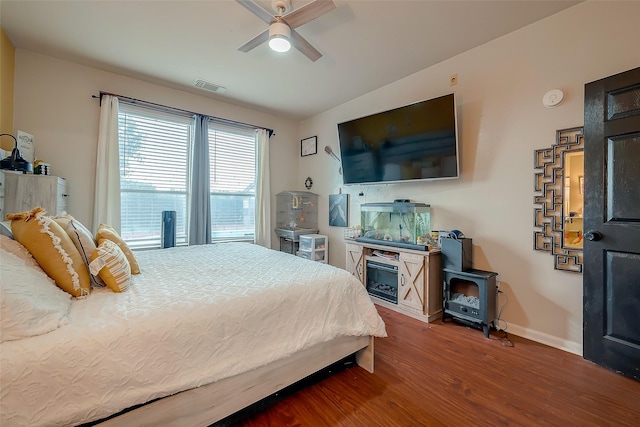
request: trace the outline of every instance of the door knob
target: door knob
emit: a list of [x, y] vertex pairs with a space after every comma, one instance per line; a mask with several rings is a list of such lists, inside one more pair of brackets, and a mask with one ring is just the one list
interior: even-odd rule
[[586, 233], [585, 232], [584, 237], [585, 239], [591, 241], [597, 241], [601, 240], [603, 236], [602, 235], [600, 232], [596, 231], [590, 231]]

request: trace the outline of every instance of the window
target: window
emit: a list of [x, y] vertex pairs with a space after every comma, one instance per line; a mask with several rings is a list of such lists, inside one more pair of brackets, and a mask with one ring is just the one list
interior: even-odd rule
[[164, 113], [121, 102], [119, 114], [120, 170], [121, 190], [121, 233], [124, 240], [133, 247], [159, 247], [161, 243], [162, 211], [177, 211], [176, 232], [176, 244], [183, 244], [187, 242], [188, 185], [190, 172], [188, 161], [192, 136], [192, 118]]
[[[161, 247], [162, 223], [162, 211], [176, 211], [176, 244], [188, 244], [189, 226], [189, 211], [191, 194], [190, 183], [198, 177], [191, 177], [190, 161], [193, 141], [194, 118], [185, 114], [150, 108], [121, 101], [119, 115], [120, 166], [121, 192], [121, 233], [124, 240], [134, 248]], [[256, 155], [254, 129], [237, 128], [209, 121], [209, 135], [210, 177], [200, 177], [210, 181], [212, 241], [254, 240], [256, 172]]]
[[209, 139], [210, 167], [211, 217], [212, 241], [239, 240], [253, 240], [255, 227], [256, 154], [254, 132], [247, 130], [238, 130], [210, 124], [208, 135]]

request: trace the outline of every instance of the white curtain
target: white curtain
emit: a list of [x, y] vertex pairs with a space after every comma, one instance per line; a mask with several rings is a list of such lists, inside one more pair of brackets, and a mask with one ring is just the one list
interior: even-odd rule
[[257, 129], [256, 134], [257, 167], [256, 174], [255, 220], [255, 243], [266, 248], [271, 248], [271, 236], [270, 215], [271, 211], [270, 200], [270, 179], [269, 156], [269, 139], [268, 132], [263, 129]]
[[121, 222], [121, 210], [120, 181], [118, 127], [118, 98], [110, 95], [102, 95], [101, 100], [101, 106], [98, 141], [93, 222], [94, 232], [101, 223], [112, 226], [116, 231], [120, 232]]

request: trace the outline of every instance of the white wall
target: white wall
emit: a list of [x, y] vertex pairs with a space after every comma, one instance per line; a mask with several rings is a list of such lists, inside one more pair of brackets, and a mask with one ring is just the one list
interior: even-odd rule
[[[320, 231], [330, 236], [330, 263], [343, 267], [345, 260], [343, 229], [328, 226], [328, 195], [341, 190], [350, 194], [350, 225], [359, 224], [360, 203], [407, 198], [432, 205], [432, 228], [436, 230], [459, 229], [474, 240], [474, 268], [499, 272], [499, 286], [506, 294], [499, 299], [499, 307], [508, 299], [501, 317], [508, 322], [509, 332], [576, 353], [582, 354], [582, 275], [554, 270], [552, 255], [533, 250], [533, 166], [533, 150], [552, 146], [557, 130], [583, 125], [583, 92], [585, 83], [640, 66], [640, 24], [640, 2], [586, 2], [382, 88], [304, 121], [300, 130], [300, 138], [318, 134], [319, 154], [301, 159], [297, 181], [301, 190], [305, 176], [312, 176], [314, 183], [312, 190], [320, 195]], [[326, 144], [339, 154], [336, 123], [446, 94], [455, 92], [457, 96], [461, 154], [461, 178], [457, 180], [366, 186], [341, 186], [337, 162], [323, 152]], [[542, 96], [550, 89], [562, 89], [565, 94], [564, 103], [550, 110], [542, 105]], [[458, 73], [458, 86], [449, 87], [449, 75]]]
[[[297, 171], [295, 167], [298, 157], [298, 123], [280, 117], [157, 85], [65, 61], [18, 49], [16, 53], [14, 128], [33, 134], [35, 138], [36, 157], [52, 164], [52, 174], [66, 178], [70, 187], [69, 212], [88, 226], [92, 224], [98, 127], [99, 121], [99, 101], [90, 97], [104, 91], [209, 115], [257, 125], [273, 129], [277, 133], [270, 139], [271, 179], [272, 194], [289, 189], [295, 180]], [[271, 243], [275, 249], [279, 246], [274, 232]], [[272, 209], [275, 216], [275, 198], [272, 198]], [[279, 167], [282, 163], [293, 167]]]

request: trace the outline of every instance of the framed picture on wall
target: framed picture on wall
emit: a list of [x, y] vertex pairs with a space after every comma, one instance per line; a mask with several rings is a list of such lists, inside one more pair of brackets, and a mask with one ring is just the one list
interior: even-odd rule
[[578, 177], [579, 181], [579, 193], [582, 195], [584, 195], [584, 176], [580, 176]]
[[329, 194], [329, 226], [348, 227], [348, 194]]
[[311, 136], [313, 137], [306, 138], [302, 140], [301, 141], [301, 155], [302, 157], [316, 154], [317, 152], [317, 136]]

